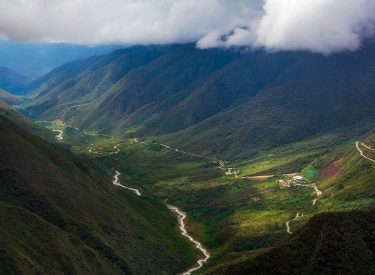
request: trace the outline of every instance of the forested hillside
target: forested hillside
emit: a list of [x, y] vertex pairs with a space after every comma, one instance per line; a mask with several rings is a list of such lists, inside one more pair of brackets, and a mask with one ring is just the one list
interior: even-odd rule
[[110, 55], [74, 62], [58, 68], [33, 84], [32, 94], [36, 95], [33, 104], [28, 109], [33, 116], [49, 119], [59, 118], [76, 127], [120, 135], [129, 134], [140, 137], [153, 135], [168, 143], [200, 154], [221, 155], [230, 158], [245, 158], [259, 150], [264, 150], [320, 134], [355, 127], [359, 132], [367, 130], [375, 123], [374, 98], [375, 47], [373, 41], [369, 41], [360, 52], [326, 56], [302, 52], [284, 53], [267, 53], [260, 51], [218, 50], [200, 50], [191, 45], [164, 47], [138, 47], [116, 52]]

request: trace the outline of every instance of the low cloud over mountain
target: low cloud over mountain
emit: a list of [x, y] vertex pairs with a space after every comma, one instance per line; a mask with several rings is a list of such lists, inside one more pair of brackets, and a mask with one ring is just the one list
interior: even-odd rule
[[20, 41], [45, 42], [63, 42], [85, 44], [111, 44], [115, 43], [132, 44], [159, 44], [198, 41], [197, 45], [201, 48], [242, 46], [261, 47], [272, 50], [308, 50], [327, 54], [332, 52], [358, 49], [363, 38], [374, 34], [375, 1], [371, 0], [241, 0], [234, 1], [214, 0], [108, 0], [104, 3], [100, 0], [38, 0], [34, 1], [4, 0], [0, 2], [0, 37]]

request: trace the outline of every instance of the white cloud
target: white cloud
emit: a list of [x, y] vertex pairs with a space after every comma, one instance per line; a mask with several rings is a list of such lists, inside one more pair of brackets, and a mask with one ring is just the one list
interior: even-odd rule
[[31, 0], [27, 1], [21, 0], [0, 0], [0, 34], [14, 40], [29, 41], [55, 41], [81, 43], [117, 43], [134, 44], [188, 42], [196, 41], [200, 38], [213, 31], [228, 31], [239, 25], [247, 23], [251, 16], [253, 1], [243, 0], [237, 0], [233, 3], [226, 0]]
[[0, 36], [19, 41], [46, 42], [62, 42], [88, 44], [150, 44], [188, 42], [198, 41], [197, 45], [202, 48], [242, 46], [263, 47], [270, 50], [307, 50], [324, 53], [347, 50], [356, 50], [360, 45], [362, 39], [374, 32], [375, 0], [238, 0], [234, 1], [222, 0], [28, 0], [0, 0]]
[[346, 50], [355, 50], [359, 48], [363, 37], [370, 35], [373, 31], [375, 20], [375, 0], [267, 0], [264, 5], [265, 15], [261, 18], [257, 32], [257, 39], [255, 45], [264, 47], [268, 49], [281, 50], [310, 50], [315, 52], [328, 53]]

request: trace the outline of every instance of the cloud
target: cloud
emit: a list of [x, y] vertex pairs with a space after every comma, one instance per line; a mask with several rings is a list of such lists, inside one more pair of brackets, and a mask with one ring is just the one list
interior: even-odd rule
[[201, 48], [242, 46], [272, 50], [308, 50], [327, 54], [332, 52], [358, 49], [363, 38], [374, 34], [375, 16], [375, 0], [239, 0], [233, 1], [221, 0], [65, 0], [0, 0], [0, 37], [18, 41], [41, 42], [62, 42], [84, 44], [158, 44], [191, 42], [198, 41], [197, 46]]
[[276, 50], [308, 50], [327, 54], [334, 52], [348, 50], [356, 50], [360, 47], [362, 38], [373, 34], [375, 22], [375, 0], [266, 0], [264, 7], [265, 15], [261, 18], [257, 31], [257, 39], [254, 45]]
[[5, 36], [12, 40], [23, 41], [66, 42], [91, 44], [112, 43], [135, 44], [189, 42], [196, 41], [207, 34], [216, 31], [225, 32], [233, 29], [237, 26], [245, 24], [251, 19], [253, 10], [253, 0], [237, 0], [233, 3], [226, 0], [97, 0], [34, 0], [30, 1], [18, 0], [0, 0], [0, 36]]
[[264, 4], [262, 9], [262, 13], [252, 17], [246, 28], [236, 29], [231, 33], [221, 33], [217, 31], [208, 34], [199, 40], [197, 45], [201, 48], [218, 47], [248, 46], [255, 48], [264, 48], [268, 50], [306, 50], [326, 54], [336, 52], [357, 50], [361, 45], [361, 41], [365, 38], [374, 35], [375, 17], [375, 0], [264, 0]]

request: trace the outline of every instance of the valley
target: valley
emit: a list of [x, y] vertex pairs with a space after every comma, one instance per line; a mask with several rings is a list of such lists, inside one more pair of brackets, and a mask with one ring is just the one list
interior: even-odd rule
[[[329, 185], [333, 178], [338, 177], [338, 172], [320, 178], [319, 174], [332, 164], [344, 149], [347, 161], [354, 152], [352, 145], [337, 145], [333, 151], [321, 151], [322, 146], [333, 141], [331, 137], [317, 147], [314, 152], [308, 153], [315, 141], [307, 140], [291, 147], [299, 149], [295, 152], [288, 147], [276, 149], [271, 160], [267, 152], [267, 165], [261, 156], [249, 162], [234, 162], [229, 166], [226, 161], [199, 155], [158, 143], [151, 139], [137, 138], [123, 138], [72, 131], [67, 127], [67, 140], [75, 141], [69, 144], [74, 153], [89, 159], [107, 171], [108, 175], [113, 177], [113, 183], [139, 196], [141, 195], [155, 199], [161, 203], [168, 203], [170, 210], [175, 212], [184, 236], [188, 235], [194, 244], [200, 247], [197, 253], [209, 254], [211, 258], [205, 257], [197, 266], [201, 267], [198, 273], [210, 273], [212, 268], [220, 264], [229, 263], [238, 258], [245, 259], [256, 257], [284, 240], [304, 226], [312, 216], [325, 211], [341, 211], [340, 203], [334, 203], [325, 195], [333, 191]], [[306, 145], [306, 155], [314, 154], [314, 158], [310, 163], [297, 166], [293, 160], [301, 156], [300, 150]], [[369, 205], [346, 206], [345, 210], [375, 207], [372, 201]], [[284, 184], [297, 176], [298, 180], [288, 185]], [[290, 170], [285, 170], [284, 164], [291, 165]], [[236, 174], [228, 173], [229, 169], [236, 171]], [[347, 204], [355, 203], [355, 199], [345, 203]], [[347, 191], [356, 192], [351, 186]], [[113, 167], [118, 169], [113, 176]], [[180, 209], [186, 210], [188, 217]], [[274, 171], [272, 175], [268, 174], [269, 171]], [[324, 137], [319, 137], [321, 143]], [[325, 159], [321, 164], [321, 158]]]
[[[330, 223], [330, 215], [341, 227], [340, 214], [353, 224], [355, 210], [365, 215], [375, 207], [375, 153], [373, 80], [372, 76], [374, 45], [372, 40], [362, 51], [347, 55], [323, 56], [310, 53], [269, 53], [211, 49], [202, 51], [190, 44], [163, 46], [139, 46], [118, 50], [110, 54], [74, 61], [56, 68], [31, 84], [26, 96], [17, 98], [17, 106], [0, 105], [0, 115], [22, 129], [16, 136], [21, 136], [6, 153], [26, 143], [31, 155], [40, 156], [37, 163], [57, 163], [45, 176], [40, 170], [42, 187], [37, 185], [35, 193], [43, 197], [63, 215], [62, 224], [69, 224], [66, 230], [96, 254], [104, 272], [131, 274], [225, 274], [241, 268], [269, 268], [263, 259], [270, 256], [275, 262], [274, 253], [302, 253], [301, 262], [313, 261], [317, 255], [310, 251], [309, 241], [316, 242], [321, 219], [330, 229], [322, 238], [337, 233], [335, 225]], [[24, 155], [20, 158], [27, 163], [12, 162], [4, 176], [20, 170], [19, 166], [30, 165]], [[37, 207], [31, 211], [56, 227], [43, 211]], [[282, 268], [293, 270], [294, 258], [288, 258]], [[64, 175], [62, 183], [50, 177], [55, 173]], [[32, 170], [21, 177], [32, 181]], [[363, 223], [362, 234], [367, 237], [367, 223]], [[69, 268], [75, 271], [85, 268], [78, 264]], [[292, 251], [288, 248], [280, 251], [285, 245], [299, 248]], [[83, 204], [86, 212], [82, 214], [77, 206]], [[57, 230], [67, 238], [59, 222]], [[39, 257], [40, 270], [47, 270]], [[50, 185], [59, 189], [56, 195]], [[304, 237], [306, 231], [315, 236]], [[160, 247], [162, 256], [155, 251]], [[42, 138], [36, 142], [34, 135]], [[78, 223], [84, 217], [84, 225]], [[59, 158], [68, 162], [59, 163]]]
[[374, 275], [375, 270], [375, 0], [177, 0], [44, 0], [24, 1], [0, 0], [0, 275], [265, 275]]

